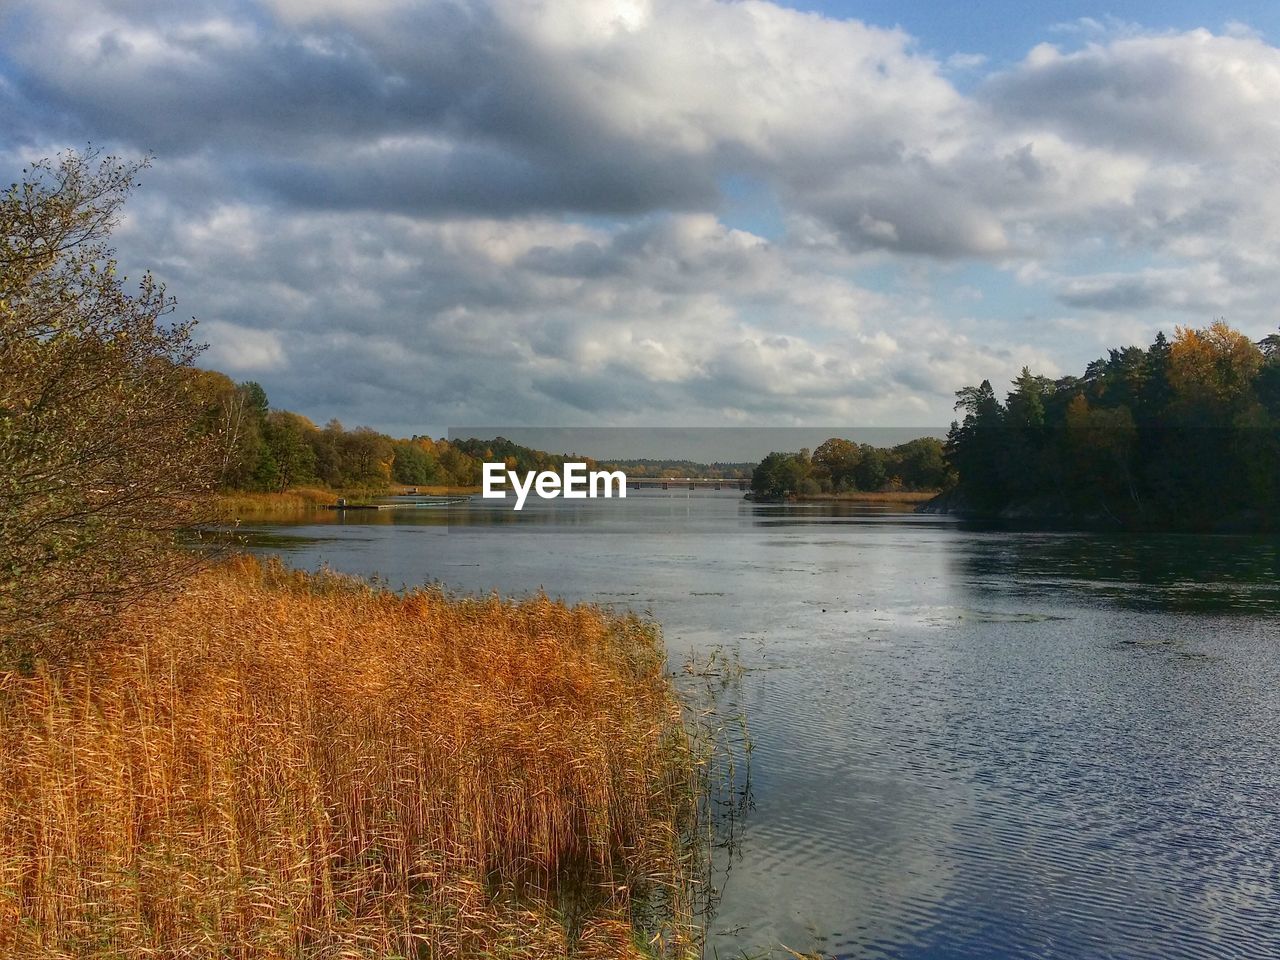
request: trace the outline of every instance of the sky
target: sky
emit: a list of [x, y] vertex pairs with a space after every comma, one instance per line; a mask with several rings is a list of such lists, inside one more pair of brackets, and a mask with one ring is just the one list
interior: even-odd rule
[[1280, 6], [1271, 2], [958, 3], [634, 0], [0, 0], [0, 174], [15, 180], [26, 162], [90, 143], [124, 156], [154, 158], [113, 239], [126, 273], [151, 270], [199, 321], [203, 365], [263, 384], [274, 406], [399, 434], [442, 434], [453, 425], [935, 427], [950, 422], [955, 390], [988, 378], [1002, 391], [1023, 365], [1050, 376], [1076, 373], [1108, 349], [1223, 318], [1257, 339], [1277, 329], [1280, 274]]

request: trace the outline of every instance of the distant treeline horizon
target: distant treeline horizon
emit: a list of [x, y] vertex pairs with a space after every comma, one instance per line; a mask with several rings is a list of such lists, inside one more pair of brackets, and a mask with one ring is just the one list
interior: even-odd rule
[[265, 389], [254, 380], [237, 383], [218, 371], [198, 370], [195, 377], [207, 403], [207, 428], [223, 440], [220, 485], [223, 489], [254, 492], [279, 492], [300, 486], [321, 485], [336, 489], [381, 489], [390, 485], [468, 487], [480, 486], [483, 462], [504, 462], [508, 468], [522, 471], [558, 469], [569, 459], [595, 465], [593, 458], [571, 454], [554, 454], [529, 448], [505, 439], [438, 439], [417, 435], [400, 439], [367, 427], [346, 428], [335, 417], [321, 427], [303, 414], [271, 407]]
[[[389, 485], [465, 487], [480, 486], [483, 462], [504, 462], [508, 469], [522, 471], [559, 470], [567, 461], [586, 462], [589, 467], [621, 471], [636, 479], [700, 477], [747, 481], [758, 471], [760, 461], [698, 461], [685, 458], [597, 458], [575, 452], [554, 454], [502, 438], [435, 439], [425, 435], [397, 438], [368, 427], [347, 428], [335, 418], [320, 426], [302, 414], [272, 407], [263, 386], [253, 381], [236, 382], [219, 371], [195, 370], [196, 384], [208, 409], [205, 427], [222, 439], [220, 486], [226, 491], [277, 492], [314, 484], [335, 489], [383, 489]], [[812, 492], [870, 489], [933, 489], [941, 484], [941, 441], [926, 437], [889, 449], [832, 438], [815, 450], [815, 471], [803, 474], [817, 479]], [[824, 465], [823, 454], [831, 454], [830, 470]]]

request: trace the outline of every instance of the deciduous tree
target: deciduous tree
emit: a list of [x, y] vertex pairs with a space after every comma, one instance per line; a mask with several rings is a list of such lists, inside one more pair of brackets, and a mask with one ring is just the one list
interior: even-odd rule
[[170, 585], [196, 555], [171, 549], [174, 534], [198, 519], [199, 495], [217, 481], [217, 449], [207, 425], [206, 397], [191, 364], [200, 349], [192, 339], [192, 322], [169, 322], [173, 302], [149, 274], [128, 290], [106, 241], [144, 163], [127, 163], [91, 152], [33, 164], [0, 198], [0, 645], [10, 654], [55, 653], [104, 622], [105, 616], [141, 596]]

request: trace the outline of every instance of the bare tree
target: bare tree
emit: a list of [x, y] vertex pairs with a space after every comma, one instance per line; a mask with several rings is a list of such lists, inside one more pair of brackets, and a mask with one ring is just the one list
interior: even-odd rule
[[200, 349], [191, 337], [193, 322], [169, 323], [174, 302], [149, 274], [128, 294], [107, 241], [122, 205], [147, 162], [127, 163], [91, 150], [33, 164], [0, 198], [0, 657], [57, 655], [100, 630], [118, 608], [176, 582], [195, 554], [173, 549], [174, 535], [200, 518], [203, 496], [217, 478], [217, 438], [200, 429], [201, 400], [192, 365]]

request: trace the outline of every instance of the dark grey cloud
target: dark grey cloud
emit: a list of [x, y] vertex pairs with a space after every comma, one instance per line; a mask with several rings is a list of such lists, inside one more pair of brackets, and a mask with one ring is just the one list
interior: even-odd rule
[[1238, 294], [1232, 291], [1232, 282], [1217, 263], [1207, 261], [1193, 268], [1148, 269], [1131, 273], [1104, 273], [1064, 279], [1058, 283], [1057, 300], [1065, 305], [1095, 311], [1134, 313], [1152, 308], [1183, 311], [1196, 311], [1209, 318], [1238, 302]]
[[1160, 298], [1158, 289], [1140, 279], [1125, 279], [1115, 283], [1072, 289], [1059, 294], [1059, 300], [1070, 307], [1084, 307], [1088, 310], [1141, 310], [1154, 305]]
[[[26, 5], [6, 21], [15, 40], [7, 50], [19, 85], [33, 102], [79, 115], [135, 147], [179, 154], [215, 147], [297, 151], [307, 145], [439, 125], [455, 103], [460, 78], [449, 75], [456, 52], [443, 61], [433, 54], [451, 49], [451, 16], [424, 25], [423, 64], [433, 66], [412, 79], [398, 75], [366, 44], [350, 32], [336, 27], [321, 31], [291, 29], [275, 21], [267, 10], [249, 5], [136, 3], [131, 10], [114, 3], [82, 5], [52, 2], [43, 7]], [[451, 4], [431, 5], [444, 12]]]
[[584, 376], [574, 372], [534, 378], [530, 385], [535, 393], [564, 405], [572, 411], [568, 418], [591, 422], [600, 418], [609, 419], [635, 410], [637, 406], [647, 410], [667, 409], [684, 398], [685, 390], [667, 391], [671, 395], [664, 397], [662, 388], [623, 365], [610, 365], [601, 372]]
[[712, 166], [659, 138], [628, 136], [607, 122], [609, 104], [595, 100], [478, 4], [439, 4], [396, 11], [376, 34], [358, 34], [351, 24], [332, 21], [301, 27], [277, 20], [263, 9], [236, 18], [211, 7], [192, 9], [190, 19], [156, 16], [116, 17], [110, 4], [85, 22], [68, 22], [75, 13], [65, 6], [47, 20], [29, 14], [10, 55], [17, 67], [10, 81], [29, 104], [70, 118], [67, 127], [170, 158], [216, 152], [246, 180], [301, 208], [336, 207], [442, 213], [506, 213], [545, 209], [617, 213], [713, 205], [717, 193]]
[[1160, 298], [1160, 288], [1140, 278], [1127, 278], [1104, 284], [1091, 284], [1080, 287], [1070, 288], [1059, 294], [1059, 301], [1066, 305], [1094, 310], [1121, 310], [1128, 311], [1145, 309], [1157, 303]]
[[376, 210], [437, 215], [496, 215], [565, 210], [603, 214], [629, 214], [661, 209], [704, 209], [714, 206], [718, 191], [710, 170], [681, 172], [676, 165], [621, 151], [608, 163], [584, 153], [574, 158], [522, 155], [491, 146], [467, 144], [413, 143], [385, 147], [370, 156], [358, 147], [338, 151], [322, 160], [273, 159], [257, 164], [251, 175], [279, 198], [297, 207]]

